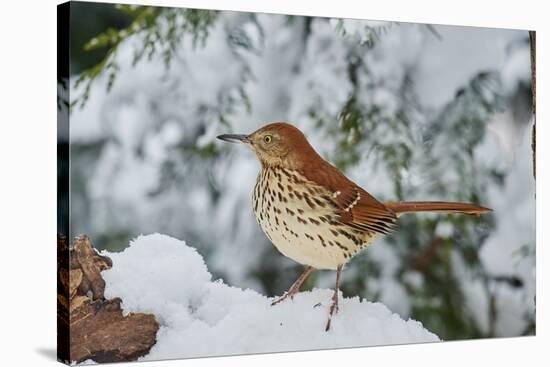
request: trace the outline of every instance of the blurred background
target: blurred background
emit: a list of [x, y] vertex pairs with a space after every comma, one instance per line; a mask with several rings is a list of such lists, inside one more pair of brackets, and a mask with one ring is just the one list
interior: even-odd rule
[[[531, 132], [531, 78], [529, 33], [525, 31], [249, 13], [72, 2], [70, 21], [70, 80], [60, 82], [60, 109], [70, 108], [71, 215], [70, 236], [88, 233], [99, 250], [122, 251], [132, 237], [157, 231], [184, 240], [199, 251], [214, 276], [235, 287], [252, 288], [269, 296], [283, 293], [301, 272], [303, 267], [280, 255], [258, 228], [250, 203], [258, 167], [255, 156], [247, 149], [215, 140], [222, 133], [250, 133], [270, 121], [289, 121], [301, 128], [321, 155], [341, 168], [349, 177], [380, 200], [452, 200], [476, 202], [495, 210], [482, 218], [426, 214], [403, 216], [398, 232], [380, 239], [348, 264], [341, 280], [344, 297], [358, 296], [385, 303], [392, 311], [421, 321], [425, 327], [447, 340], [535, 334], [535, 182], [532, 169]], [[333, 287], [334, 272], [319, 271], [303, 287]]]

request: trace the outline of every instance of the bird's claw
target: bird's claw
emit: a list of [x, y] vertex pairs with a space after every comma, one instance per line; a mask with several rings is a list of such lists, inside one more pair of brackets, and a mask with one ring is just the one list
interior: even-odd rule
[[290, 296], [291, 300], [293, 298], [293, 294], [291, 294], [288, 292], [284, 292], [284, 294], [271, 303], [271, 306], [273, 306], [283, 301], [288, 297]]

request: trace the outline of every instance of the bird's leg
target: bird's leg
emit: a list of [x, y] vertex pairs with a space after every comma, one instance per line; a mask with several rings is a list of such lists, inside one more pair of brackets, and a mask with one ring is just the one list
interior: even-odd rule
[[307, 266], [303, 273], [300, 276], [293, 284], [288, 291], [283, 294], [283, 296], [282, 296], [277, 299], [271, 304], [272, 306], [277, 304], [281, 302], [290, 296], [291, 300], [295, 294], [299, 292], [301, 286], [307, 278], [307, 277], [316, 269], [311, 266]]
[[338, 312], [338, 296], [339, 290], [340, 276], [342, 268], [342, 264], [337, 267], [336, 278], [336, 282], [335, 289], [333, 294], [332, 299], [329, 315], [327, 322], [325, 331], [327, 331], [330, 329], [331, 321], [333, 314]]

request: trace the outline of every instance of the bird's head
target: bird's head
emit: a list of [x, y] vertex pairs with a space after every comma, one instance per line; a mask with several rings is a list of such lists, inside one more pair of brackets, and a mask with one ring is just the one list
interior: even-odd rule
[[313, 149], [302, 132], [295, 127], [287, 123], [279, 122], [268, 124], [248, 135], [244, 134], [226, 134], [216, 137], [219, 139], [230, 142], [238, 142], [243, 143], [249, 147], [256, 153], [257, 157], [262, 164], [268, 166], [279, 166], [290, 169], [297, 169], [302, 167], [307, 164], [307, 160], [317, 156], [317, 154]]

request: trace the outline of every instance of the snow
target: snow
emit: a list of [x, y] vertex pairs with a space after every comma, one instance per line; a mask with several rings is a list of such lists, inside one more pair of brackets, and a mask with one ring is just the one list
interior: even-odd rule
[[[503, 188], [499, 189], [493, 188], [488, 192], [489, 204], [498, 215], [497, 228], [486, 241], [480, 252], [480, 258], [490, 274], [497, 276], [513, 276], [521, 280], [524, 285], [521, 291], [511, 289], [505, 285], [499, 285], [493, 290], [499, 311], [496, 331], [501, 335], [513, 335], [523, 331], [525, 318], [524, 314], [516, 310], [528, 310], [528, 313], [534, 315], [536, 287], [535, 274], [535, 219], [535, 181], [532, 175], [532, 169], [531, 162], [520, 161], [517, 157], [511, 160], [506, 160], [509, 174]], [[531, 134], [520, 134], [520, 140], [517, 148], [513, 150], [519, 157], [531, 157]], [[527, 254], [522, 254], [523, 250], [527, 250]], [[501, 200], [505, 197], [506, 201]]]
[[[121, 297], [124, 312], [144, 312], [154, 314], [161, 326], [157, 334], [157, 342], [148, 355], [140, 360], [148, 360], [270, 352], [428, 342], [440, 341], [437, 336], [424, 328], [418, 321], [402, 319], [381, 303], [372, 303], [357, 297], [340, 299], [340, 311], [333, 319], [330, 332], [324, 331], [332, 294], [332, 289], [317, 289], [300, 293], [293, 299], [274, 306], [270, 305], [271, 299], [253, 290], [237, 288], [226, 284], [220, 279], [213, 279], [201, 255], [183, 241], [161, 234], [141, 235], [132, 241], [130, 246], [120, 253], [102, 252], [113, 260], [113, 268], [102, 272], [106, 283], [105, 297]], [[239, 267], [240, 263], [227, 261], [225, 267]]]
[[[504, 63], [507, 57], [506, 46], [512, 38], [517, 37], [518, 31], [486, 28], [481, 32], [479, 28], [463, 27], [460, 32], [456, 32], [456, 27], [439, 25], [434, 27], [442, 38], [441, 40], [434, 37], [426, 37], [418, 61], [419, 69], [415, 77], [418, 93], [423, 104], [432, 108], [438, 108], [451, 98], [463, 84], [465, 80], [469, 80], [481, 71], [487, 71], [492, 70]], [[523, 54], [519, 54], [519, 60], [529, 59]], [[451, 73], [449, 68], [453, 68]]]

